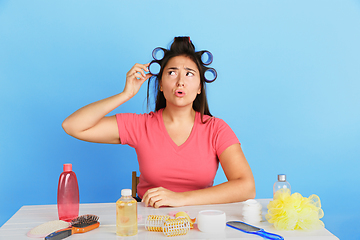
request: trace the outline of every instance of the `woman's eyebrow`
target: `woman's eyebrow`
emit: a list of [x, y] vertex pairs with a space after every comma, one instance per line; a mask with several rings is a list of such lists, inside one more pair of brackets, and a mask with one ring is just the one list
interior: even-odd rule
[[186, 67], [185, 66], [185, 70], [196, 72], [196, 70]]
[[176, 67], [169, 67], [166, 69], [173, 70], [178, 70], [178, 68]]
[[[169, 70], [177, 70], [180, 68], [176, 67], [169, 67], [165, 69]], [[197, 71], [193, 69], [188, 67], [183, 68], [188, 71], [192, 71], [195, 72]]]

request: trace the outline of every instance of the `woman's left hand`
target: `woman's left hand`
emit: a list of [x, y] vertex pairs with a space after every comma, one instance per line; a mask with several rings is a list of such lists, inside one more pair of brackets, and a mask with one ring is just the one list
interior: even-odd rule
[[183, 193], [174, 192], [162, 187], [157, 187], [159, 188], [154, 188], [147, 190], [143, 197], [142, 202], [144, 202], [146, 207], [151, 206], [155, 208], [158, 208], [162, 206], [170, 206], [174, 207], [183, 206], [182, 201], [183, 203], [183, 197], [184, 199]]

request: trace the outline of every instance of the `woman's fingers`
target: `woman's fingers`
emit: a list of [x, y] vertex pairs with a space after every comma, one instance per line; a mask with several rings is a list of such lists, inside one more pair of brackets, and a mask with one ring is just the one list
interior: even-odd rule
[[159, 195], [158, 188], [151, 188], [153, 189], [149, 189], [144, 195], [142, 200], [145, 204], [145, 206], [153, 206], [155, 202], [161, 200], [160, 196]]
[[140, 64], [136, 63], [127, 73], [126, 77], [126, 81], [124, 91], [130, 98], [136, 95], [140, 88], [143, 83], [153, 75], [149, 74], [145, 74], [145, 72], [149, 72], [147, 68], [148, 64]]
[[149, 64], [140, 64], [136, 63], [130, 70], [127, 75], [130, 77], [131, 76], [136, 76], [137, 78], [141, 78], [145, 79], [147, 77], [145, 73], [145, 72], [149, 72], [148, 68], [147, 68]]
[[147, 190], [143, 197], [142, 202], [144, 202], [146, 207], [150, 205], [153, 206], [150, 203], [152, 198], [156, 197], [158, 195], [157, 190], [157, 188], [154, 188]]
[[146, 75], [144, 73], [140, 72], [135, 72], [133, 75], [135, 78], [139, 80], [140, 79], [145, 79], [146, 77]]
[[148, 206], [153, 206], [151, 207], [157, 208], [161, 206], [160, 201], [161, 203], [162, 199], [161, 196], [157, 195], [158, 196], [154, 196], [149, 199]]
[[169, 190], [162, 187], [157, 187], [159, 188], [153, 188], [148, 190], [144, 195], [142, 200], [145, 204], [145, 206], [151, 206], [155, 208], [158, 208], [162, 206], [181, 206], [181, 193], [177, 193]]

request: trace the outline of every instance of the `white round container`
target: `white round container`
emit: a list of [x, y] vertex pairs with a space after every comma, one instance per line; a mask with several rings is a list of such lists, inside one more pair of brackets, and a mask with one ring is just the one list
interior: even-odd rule
[[250, 223], [260, 223], [258, 222], [262, 221], [262, 206], [260, 203], [253, 199], [250, 199], [244, 202], [243, 203], [242, 213], [243, 217], [243, 221]]
[[206, 233], [214, 233], [224, 231], [224, 230], [226, 226], [226, 216], [225, 212], [217, 210], [203, 210], [205, 211], [200, 211], [197, 216], [197, 225], [199, 230]]

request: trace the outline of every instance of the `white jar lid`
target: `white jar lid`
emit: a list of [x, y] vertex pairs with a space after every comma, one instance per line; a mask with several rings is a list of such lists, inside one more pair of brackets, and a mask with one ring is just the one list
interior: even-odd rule
[[226, 226], [226, 216], [225, 212], [217, 210], [205, 210], [199, 212], [197, 218], [197, 225], [199, 230], [206, 233], [214, 233], [224, 231], [224, 230]]

